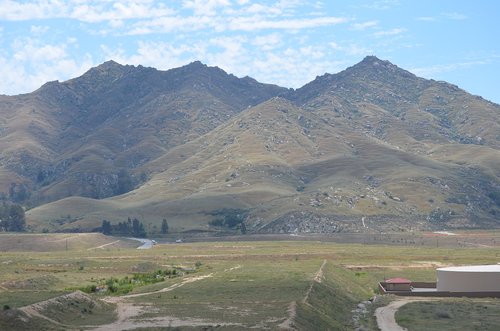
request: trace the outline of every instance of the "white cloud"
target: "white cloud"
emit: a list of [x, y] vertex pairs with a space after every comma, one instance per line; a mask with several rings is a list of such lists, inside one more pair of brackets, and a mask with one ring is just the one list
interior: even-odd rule
[[325, 51], [319, 48], [315, 50], [307, 49], [298, 50], [289, 48], [281, 53], [268, 53], [264, 54], [260, 57], [252, 59], [251, 63], [253, 71], [251, 76], [263, 82], [277, 84], [282, 86], [298, 88], [309, 82], [319, 75], [323, 75], [326, 72], [334, 73], [340, 71], [346, 63], [333, 60], [325, 54], [320, 58], [308, 57], [311, 52], [319, 54]]
[[77, 38], [73, 37], [68, 37], [66, 40], [68, 44], [76, 44], [78, 40]]
[[443, 13], [442, 16], [449, 19], [456, 20], [464, 20], [468, 18], [466, 15], [459, 13], [455, 12], [452, 12], [448, 13]]
[[399, 5], [399, 0], [378, 0], [380, 1], [375, 1], [367, 5], [364, 6], [367, 8], [377, 10], [387, 10]]
[[0, 19], [7, 20], [18, 20], [39, 19], [55, 17], [60, 17], [61, 13], [66, 11], [66, 5], [60, 1], [52, 0], [45, 1], [19, 2], [8, 0], [2, 0], [0, 3]]
[[182, 44], [176, 44], [165, 42], [140, 41], [134, 54], [128, 54], [125, 50], [118, 48], [111, 48], [105, 45], [100, 46], [107, 59], [112, 59], [120, 63], [138, 65], [150, 66], [159, 69], [168, 69], [184, 65], [195, 60], [204, 59], [207, 47], [206, 43]]
[[395, 28], [393, 29], [380, 31], [373, 33], [373, 36], [378, 37], [389, 36], [393, 36], [398, 35], [406, 31], [406, 29], [402, 28]]
[[175, 14], [175, 11], [161, 3], [156, 5], [151, 1], [125, 1], [121, 2], [90, 0], [74, 0], [70, 1], [50, 0], [36, 0], [19, 3], [15, 1], [7, 0], [0, 0], [0, 19], [7, 20], [22, 20], [45, 19], [62, 18], [73, 19], [85, 22], [98, 22], [114, 20], [149, 18]]
[[32, 25], [30, 28], [30, 32], [37, 35], [46, 33], [49, 29], [49, 27], [47, 26], [40, 26]]
[[355, 23], [351, 25], [352, 29], [357, 30], [364, 30], [368, 28], [372, 28], [378, 25], [378, 21], [367, 21], [365, 22], [359, 23]]
[[297, 19], [275, 20], [262, 19], [259, 17], [252, 17], [248, 18], [234, 18], [229, 24], [229, 30], [252, 31], [267, 29], [301, 30], [302, 29], [335, 25], [347, 22], [348, 18], [338, 17], [325, 17], [309, 18]]
[[424, 77], [430, 78], [438, 74], [469, 68], [480, 65], [484, 65], [490, 63], [486, 60], [478, 60], [476, 61], [467, 61], [447, 64], [443, 64], [424, 67], [418, 67], [410, 69], [410, 71], [417, 75]]
[[339, 43], [335, 42], [331, 42], [328, 44], [333, 50], [344, 53], [350, 56], [365, 56], [369, 54], [373, 54], [373, 51], [369, 48], [364, 47], [354, 43], [347, 43], [344, 45], [340, 45]]
[[162, 4], [156, 5], [156, 6], [149, 2], [145, 2], [141, 3], [137, 2], [115, 2], [110, 6], [105, 6], [106, 2], [97, 2], [89, 4], [84, 4], [74, 7], [68, 17], [74, 19], [87, 22], [117, 21], [131, 19], [146, 19], [176, 14], [174, 10]]
[[280, 34], [276, 33], [261, 36], [257, 36], [253, 39], [252, 44], [258, 47], [260, 50], [265, 51], [270, 51], [277, 48], [281, 46], [283, 42], [282, 37]]
[[450, 12], [448, 13], [441, 13], [440, 15], [436, 16], [423, 16], [415, 18], [417, 19], [417, 20], [430, 22], [446, 20], [465, 20], [469, 18], [465, 15], [460, 13], [454, 12]]
[[420, 21], [426, 21], [430, 22], [432, 21], [436, 21], [437, 19], [436, 17], [428, 16], [423, 16], [415, 18]]
[[149, 20], [143, 20], [136, 23], [132, 24], [126, 34], [135, 35], [144, 35], [154, 33], [167, 33], [177, 31], [184, 32], [210, 29], [216, 32], [233, 31], [283, 30], [296, 31], [311, 28], [315, 28], [327, 26], [331, 26], [347, 22], [349, 19], [342, 17], [325, 17], [286, 19], [273, 19], [269, 17], [264, 17], [260, 15], [253, 15], [249, 16], [168, 16], [156, 18]]
[[187, 17], [177, 16], [166, 16], [147, 21], [141, 21], [133, 24], [127, 34], [134, 35], [143, 35], [153, 33], [167, 33], [175, 31], [185, 31], [183, 32], [201, 30], [209, 27], [218, 30], [220, 29], [219, 22], [208, 16], [199, 17], [191, 16]]
[[32, 39], [19, 39], [14, 42], [12, 49], [14, 53], [12, 58], [18, 61], [27, 61], [39, 63], [60, 60], [67, 57], [66, 48], [65, 44], [57, 45], [41, 45], [36, 41]]
[[186, 0], [182, 2], [184, 8], [192, 9], [196, 15], [201, 16], [207, 15], [208, 16], [213, 16], [217, 14], [217, 9], [231, 6], [230, 0]]
[[[37, 39], [23, 38], [15, 40], [11, 46], [11, 52], [6, 53], [0, 53], [0, 66], [2, 69], [2, 80], [0, 80], [0, 89], [1, 93], [14, 94], [33, 91], [48, 81], [59, 80], [66, 80], [81, 75], [93, 65], [92, 57], [88, 54], [84, 54], [79, 58], [73, 58], [67, 53], [68, 44], [63, 43], [59, 44], [43, 44]], [[11, 57], [5, 55], [11, 53]]]

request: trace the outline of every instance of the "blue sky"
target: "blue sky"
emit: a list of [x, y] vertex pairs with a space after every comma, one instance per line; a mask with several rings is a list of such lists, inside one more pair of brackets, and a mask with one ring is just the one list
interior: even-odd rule
[[143, 0], [129, 1], [97, 0], [36, 0], [20, 1], [0, 0], [0, 94], [17, 94], [33, 91], [47, 81], [58, 80], [62, 81], [82, 74], [91, 67], [111, 59], [123, 64], [143, 65], [165, 70], [199, 60], [211, 66], [217, 66], [240, 77], [248, 75], [262, 82], [297, 88], [326, 72], [335, 73], [362, 60], [367, 55], [375, 55], [423, 77], [446, 81], [500, 104], [500, 16], [500, 1], [491, 0], [473, 1], [449, 0], [411, 0], [300, 1], [199, 0], [165, 1]]

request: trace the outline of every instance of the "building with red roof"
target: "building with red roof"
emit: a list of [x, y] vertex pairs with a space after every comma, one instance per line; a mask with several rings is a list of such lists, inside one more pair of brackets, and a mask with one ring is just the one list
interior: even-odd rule
[[386, 288], [387, 291], [410, 291], [411, 289], [411, 281], [407, 279], [403, 278], [393, 278], [385, 280]]

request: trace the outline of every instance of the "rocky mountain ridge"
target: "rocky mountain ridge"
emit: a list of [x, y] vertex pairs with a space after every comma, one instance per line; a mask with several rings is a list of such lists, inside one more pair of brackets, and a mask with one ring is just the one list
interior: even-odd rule
[[63, 83], [48, 83], [33, 93], [14, 97], [0, 97], [0, 143], [6, 148], [1, 160], [0, 183], [6, 198], [40, 206], [26, 212], [34, 229], [80, 231], [98, 228], [103, 219], [115, 221], [136, 217], [149, 224], [151, 233], [165, 217], [174, 231], [235, 232], [245, 225], [245, 230], [256, 232], [323, 232], [464, 227], [497, 227], [500, 219], [500, 142], [499, 106], [468, 93], [451, 84], [420, 78], [388, 62], [371, 56], [337, 74], [324, 74], [297, 91], [260, 83], [250, 78], [239, 78], [198, 62], [164, 72], [150, 68], [123, 66], [111, 61], [90, 70], [82, 76]]

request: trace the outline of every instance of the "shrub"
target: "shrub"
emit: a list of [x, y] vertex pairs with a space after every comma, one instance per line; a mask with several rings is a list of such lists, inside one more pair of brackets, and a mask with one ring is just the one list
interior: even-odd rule
[[223, 208], [223, 209], [216, 210], [210, 213], [210, 215], [219, 216], [212, 221], [208, 224], [215, 226], [224, 226], [230, 228], [234, 228], [238, 227], [242, 223], [243, 223], [246, 218], [248, 214], [248, 211], [240, 209]]
[[436, 314], [437, 317], [441, 319], [450, 319], [451, 317], [449, 313], [445, 311], [437, 311]]

